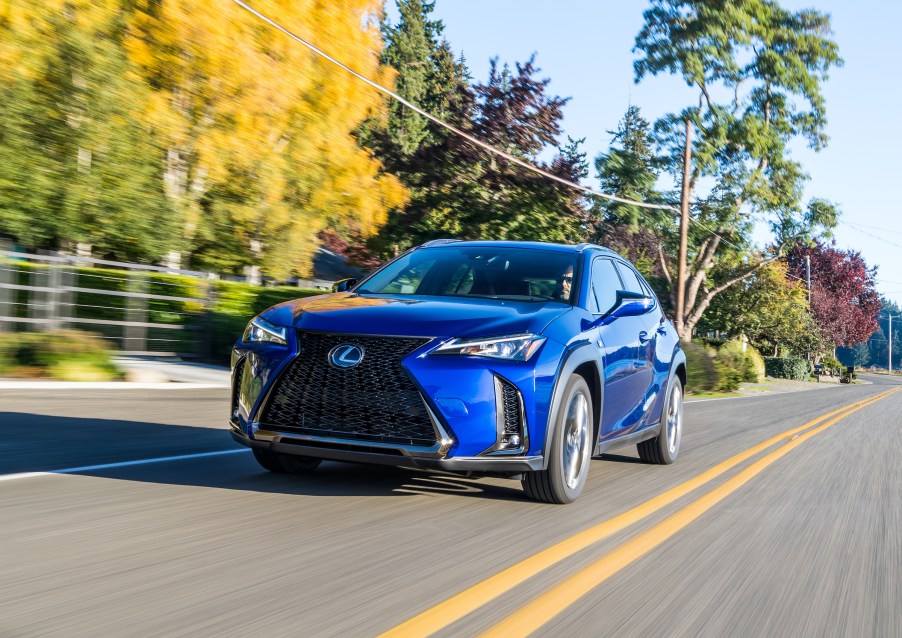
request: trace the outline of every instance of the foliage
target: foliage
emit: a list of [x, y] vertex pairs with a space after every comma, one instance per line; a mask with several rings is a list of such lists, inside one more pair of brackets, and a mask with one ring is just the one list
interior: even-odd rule
[[[676, 74], [697, 91], [698, 103], [664, 116], [655, 125], [655, 136], [663, 153], [664, 169], [680, 182], [685, 158], [690, 162], [687, 186], [681, 198], [685, 211], [691, 206], [697, 223], [688, 230], [688, 271], [683, 278], [668, 255], [676, 254], [678, 233], [670, 232], [671, 241], [660, 251], [673, 285], [685, 293], [685, 307], [677, 309], [676, 325], [682, 337], [686, 340], [715, 296], [748, 276], [769, 258], [751, 249], [752, 219], [757, 215], [770, 220], [777, 254], [787, 242], [806, 241], [835, 226], [837, 211], [829, 203], [817, 200], [802, 205], [802, 185], [806, 178], [801, 166], [790, 158], [788, 146], [799, 137], [817, 151], [827, 143], [825, 105], [820, 89], [831, 68], [841, 64], [827, 15], [810, 9], [793, 12], [783, 9], [774, 0], [751, 0], [730, 4], [715, 0], [652, 0], [634, 48], [640, 54], [634, 65], [637, 80], [663, 73]], [[688, 159], [684, 157], [688, 140], [692, 140]]]
[[[515, 239], [573, 242], [582, 240], [586, 206], [580, 196], [503, 159], [490, 155], [431, 122], [423, 122], [414, 115], [393, 107], [386, 123], [370, 122], [361, 131], [361, 138], [412, 193], [409, 204], [393, 213], [379, 235], [368, 243], [368, 253], [353, 255], [358, 264], [369, 266], [408, 247], [437, 237]], [[397, 67], [399, 94], [444, 117], [460, 129], [519, 158], [528, 160], [565, 179], [580, 180], [588, 171], [580, 141], [557, 142], [565, 99], [547, 94], [548, 79], [539, 79], [534, 57], [512, 68], [492, 60], [488, 80], [471, 86], [468, 71], [462, 59], [455, 60], [447, 42], [442, 39], [443, 26], [429, 17], [433, 4], [412, 0], [400, 1], [401, 19], [398, 25], [383, 27], [387, 44], [384, 61]], [[547, 164], [538, 159], [551, 150], [556, 153]], [[420, 146], [412, 153], [411, 139], [422, 138]]]
[[[366, 236], [384, 222], [388, 208], [404, 203], [405, 192], [395, 178], [380, 172], [381, 164], [357, 144], [350, 132], [369, 114], [384, 109], [377, 93], [347, 73], [337, 73], [331, 64], [265, 26], [234, 3], [198, 3], [187, 0], [140, 0], [131, 25], [127, 51], [145, 83], [157, 89], [143, 116], [161, 130], [166, 148], [165, 181], [168, 196], [184, 215], [186, 232], [194, 246], [189, 263], [205, 269], [234, 272], [243, 264], [259, 263], [264, 274], [283, 280], [294, 273], [307, 275], [318, 232], [330, 218], [357, 224]], [[301, 32], [317, 32], [327, 41], [340, 35], [342, 60], [365, 75], [385, 84], [391, 76], [372, 53], [381, 48], [381, 40], [373, 19], [381, 4], [376, 0], [343, 0], [339, 5], [308, 0], [287, 3], [270, 1], [254, 5]]]
[[762, 381], [765, 375], [763, 360], [760, 354], [752, 347], [747, 344], [743, 344], [740, 340], [734, 339], [726, 343], [717, 350], [716, 361], [729, 371], [729, 376], [739, 380], [735, 382], [750, 382], [754, 383]]
[[845, 365], [853, 365], [857, 367], [865, 367], [876, 366], [882, 368], [887, 368], [889, 361], [889, 345], [888, 341], [889, 327], [889, 314], [894, 316], [892, 331], [893, 339], [892, 350], [893, 360], [892, 365], [894, 370], [902, 369], [902, 322], [899, 318], [901, 309], [896, 303], [881, 297], [881, 309], [876, 330], [865, 340], [852, 347], [838, 347], [836, 353], [838, 359]]
[[0, 333], [0, 375], [56, 378], [62, 380], [112, 380], [122, 378], [122, 374], [111, 361], [109, 350], [101, 338], [86, 332], [68, 330], [63, 331], [36, 333]]
[[[187, 251], [191, 266], [224, 273], [240, 272], [246, 264], [259, 264], [264, 274], [283, 280], [308, 273], [318, 231], [331, 219], [355, 225], [366, 237], [385, 221], [388, 209], [404, 204], [406, 191], [355, 139], [351, 133], [368, 114], [385, 111], [380, 97], [367, 86], [259, 22], [234, 3], [197, 3], [190, 0], [53, 0], [4, 3], [0, 13], [0, 231], [33, 248], [69, 248], [76, 242], [90, 245], [95, 254], [145, 262], [161, 261], [169, 251]], [[377, 0], [348, 0], [324, 4], [314, 0], [286, 3], [269, 0], [258, 4], [298, 30], [322, 34], [326, 41], [340, 37], [342, 59], [366, 75], [390, 85], [392, 73], [373, 55], [383, 44], [374, 20], [381, 3]]]
[[798, 380], [807, 380], [810, 372], [808, 364], [804, 359], [788, 357], [784, 358], [778, 357], [765, 357], [764, 359], [766, 374], [771, 377]]
[[57, 248], [70, 241], [91, 244], [97, 253], [132, 260], [153, 260], [178, 246], [180, 233], [175, 214], [163, 195], [159, 135], [137, 115], [152, 92], [134, 77], [122, 44], [125, 27], [118, 2], [101, 3], [85, 0], [7, 3], [0, 18], [0, 177], [0, 229], [33, 248]]
[[760, 352], [750, 344], [745, 352], [748, 366], [745, 381], [756, 383], [764, 381], [766, 374], [764, 359]]
[[800, 277], [805, 275], [806, 256], [811, 258], [811, 312], [820, 331], [829, 342], [841, 346], [851, 346], [868, 338], [877, 328], [877, 316], [881, 306], [875, 283], [876, 269], [869, 268], [859, 252], [839, 250], [835, 245], [817, 241], [809, 246], [797, 245], [787, 257], [790, 272]]
[[806, 357], [808, 352], [819, 353], [829, 348], [822, 337], [808, 310], [807, 293], [800, 281], [786, 277], [786, 266], [778, 262], [771, 262], [758, 269], [746, 279], [727, 289], [715, 298], [698, 325], [701, 331], [719, 331], [734, 335], [745, 334], [752, 344], [775, 356], [781, 353]]
[[[651, 209], [595, 198], [592, 207], [592, 240], [603, 244], [630, 259], [650, 282], [668, 310], [672, 307], [671, 288], [667, 283], [659, 255], [659, 248], [665, 240], [665, 235], [672, 230], [672, 214], [658, 209]], [[617, 197], [648, 202], [663, 202], [663, 196], [654, 188], [660, 172], [660, 163], [654, 152], [654, 143], [650, 124], [642, 116], [638, 106], [630, 106], [614, 131], [609, 132], [612, 136], [612, 145], [608, 152], [598, 156], [594, 162], [601, 191]]]
[[718, 387], [719, 379], [719, 373], [710, 350], [704, 346], [689, 342], [683, 344], [683, 350], [687, 359], [687, 392], [705, 392], [714, 390]]

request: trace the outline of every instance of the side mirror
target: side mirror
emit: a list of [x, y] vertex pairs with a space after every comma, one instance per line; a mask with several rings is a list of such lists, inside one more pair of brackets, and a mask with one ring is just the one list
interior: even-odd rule
[[336, 292], [344, 292], [350, 289], [359, 281], [355, 278], [346, 278], [334, 282], [331, 289], [333, 293]]
[[618, 290], [616, 304], [608, 316], [612, 319], [622, 317], [642, 315], [653, 307], [654, 303], [653, 299], [643, 294], [622, 290]]

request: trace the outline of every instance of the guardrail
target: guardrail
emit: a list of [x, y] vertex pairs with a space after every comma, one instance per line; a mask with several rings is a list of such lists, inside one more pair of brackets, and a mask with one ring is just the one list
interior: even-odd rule
[[[31, 330], [43, 331], [70, 328], [88, 329], [109, 340], [125, 355], [190, 356], [200, 351], [202, 338], [189, 322], [182, 320], [185, 315], [200, 316], [210, 306], [208, 273], [57, 254], [38, 255], [0, 250], [0, 331]], [[197, 295], [184, 295], [185, 283], [167, 282], [154, 275], [180, 275], [190, 277]], [[153, 302], [166, 308], [153, 309]], [[164, 320], [171, 317], [181, 318], [176, 321]]]

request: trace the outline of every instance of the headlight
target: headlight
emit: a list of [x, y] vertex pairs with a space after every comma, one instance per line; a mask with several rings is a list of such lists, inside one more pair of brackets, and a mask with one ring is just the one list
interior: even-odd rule
[[454, 339], [444, 344], [435, 350], [432, 354], [440, 354], [481, 356], [507, 360], [526, 361], [535, 353], [546, 339], [544, 336], [528, 333], [503, 336], [472, 339]]
[[243, 335], [243, 341], [248, 342], [262, 342], [275, 343], [283, 345], [287, 345], [286, 336], [286, 328], [276, 326], [259, 317], [255, 317], [248, 325]]

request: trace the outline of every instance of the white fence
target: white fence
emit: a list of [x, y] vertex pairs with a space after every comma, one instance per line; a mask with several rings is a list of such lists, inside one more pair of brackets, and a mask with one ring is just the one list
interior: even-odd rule
[[[184, 296], [176, 293], [186, 285], [155, 280], [152, 285], [156, 292], [150, 292], [152, 274], [176, 274], [192, 277], [196, 282], [195, 290], [205, 290], [206, 273], [55, 254], [39, 255], [0, 250], [0, 331], [40, 331], [74, 328], [92, 331], [111, 341], [126, 355], [186, 356], [197, 353], [203, 340], [197, 325], [188, 320], [188, 316], [200, 316], [210, 303], [206, 296]], [[172, 310], [172, 305], [187, 305], [197, 311]], [[154, 311], [154, 303], [170, 306], [165, 311]], [[159, 289], [168, 287], [173, 294], [160, 294]]]

